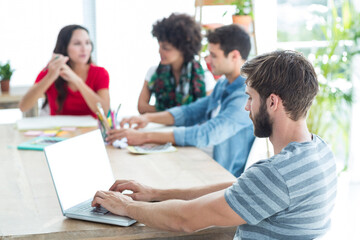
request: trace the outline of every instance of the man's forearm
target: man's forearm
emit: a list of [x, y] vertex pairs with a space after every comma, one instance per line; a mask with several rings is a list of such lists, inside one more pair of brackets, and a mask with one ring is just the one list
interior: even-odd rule
[[154, 196], [152, 200], [155, 201], [163, 201], [171, 199], [176, 199], [189, 200], [197, 198], [205, 195], [210, 193], [225, 189], [229, 187], [234, 183], [232, 182], [226, 182], [222, 183], [205, 186], [197, 187], [195, 187], [187, 189], [168, 189], [164, 190], [160, 189], [154, 189], [154, 193], [153, 194]]
[[192, 200], [171, 200], [155, 203], [142, 202], [130, 200], [125, 204], [125, 215], [137, 220], [142, 223], [151, 227], [174, 231], [179, 231], [192, 232], [206, 228], [210, 226], [232, 226], [244, 224], [246, 223], [237, 213], [232, 210], [226, 201], [224, 195], [225, 190], [221, 190], [200, 197]]
[[149, 113], [143, 114], [143, 116], [147, 118], [149, 122], [152, 122], [167, 125], [174, 125], [175, 122], [174, 119], [173, 115], [169, 112], [165, 111], [161, 111], [163, 112]]
[[[130, 202], [126, 207], [126, 215], [150, 227], [172, 231], [186, 231], [186, 229], [183, 229], [184, 224], [186, 215], [183, 213], [185, 212], [180, 209], [184, 209], [184, 204], [186, 204], [186, 201], [180, 200], [170, 200], [165, 202], [153, 203], [134, 201]], [[169, 209], [173, 209], [170, 212]]]
[[164, 144], [170, 142], [173, 144], [175, 144], [175, 140], [173, 132], [144, 132], [145, 138], [145, 142], [147, 143], [151, 143]]

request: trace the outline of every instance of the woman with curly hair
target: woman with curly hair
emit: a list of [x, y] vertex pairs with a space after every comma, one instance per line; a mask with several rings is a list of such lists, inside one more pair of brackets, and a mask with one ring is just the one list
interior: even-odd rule
[[[158, 66], [151, 67], [146, 74], [144, 86], [139, 97], [138, 106], [139, 113], [162, 111], [172, 107], [191, 103], [202, 97], [206, 96], [206, 92], [210, 92], [215, 84], [214, 80], [211, 73], [205, 74], [204, 70], [198, 61], [193, 58], [197, 55], [201, 48], [201, 29], [199, 24], [197, 24], [191, 16], [184, 14], [172, 14], [168, 17], [158, 21], [153, 25], [152, 35], [157, 38], [159, 45], [159, 52], [161, 60]], [[155, 105], [150, 105], [150, 97], [154, 93], [156, 101]]]
[[90, 115], [96, 118], [96, 105], [99, 101], [106, 112], [109, 108], [110, 103], [109, 90], [109, 76], [107, 71], [103, 68], [93, 64], [91, 58], [91, 54], [93, 47], [87, 29], [79, 25], [69, 25], [61, 29], [58, 36], [52, 59], [48, 63], [47, 67], [40, 72], [34, 84], [20, 102], [19, 106], [22, 112], [29, 110], [36, 104], [38, 99], [45, 95], [46, 99], [44, 105], [49, 105], [50, 115]]

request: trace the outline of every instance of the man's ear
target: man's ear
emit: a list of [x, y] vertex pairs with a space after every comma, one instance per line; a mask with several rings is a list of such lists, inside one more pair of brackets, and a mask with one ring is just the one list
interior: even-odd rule
[[278, 95], [274, 94], [270, 94], [270, 96], [268, 98], [268, 109], [273, 110], [271, 111], [275, 111], [279, 108], [279, 104], [281, 104], [281, 99]]
[[229, 53], [230, 54], [231, 54], [232, 59], [235, 60], [242, 59], [242, 57], [239, 51], [238, 50], [234, 50]]

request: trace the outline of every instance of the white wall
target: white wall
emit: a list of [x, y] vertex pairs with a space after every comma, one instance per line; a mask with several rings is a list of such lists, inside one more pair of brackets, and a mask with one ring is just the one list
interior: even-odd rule
[[0, 27], [1, 31], [0, 42], [0, 62], [4, 63], [9, 60], [12, 67], [16, 70], [13, 75], [11, 82], [11, 86], [20, 85], [32, 85], [37, 75], [47, 63], [51, 56], [56, 42], [57, 34], [63, 26], [70, 24], [83, 24], [83, 13], [82, 9], [83, 5], [81, 0], [53, 0], [49, 1], [45, 0], [0, 0]]
[[277, 0], [254, 0], [254, 12], [255, 26], [255, 30], [257, 45], [257, 53], [260, 54], [276, 50], [277, 48]]

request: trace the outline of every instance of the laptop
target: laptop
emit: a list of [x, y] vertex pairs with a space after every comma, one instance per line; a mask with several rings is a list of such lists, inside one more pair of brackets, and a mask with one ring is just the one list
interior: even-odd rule
[[101, 134], [99, 130], [95, 130], [88, 133], [65, 140], [46, 147], [44, 149], [45, 154], [50, 172], [63, 215], [70, 218], [103, 223], [121, 226], [129, 226], [137, 221], [130, 218], [116, 215], [101, 207], [95, 208], [91, 207], [91, 202], [97, 190], [108, 190], [114, 182], [113, 174]]

